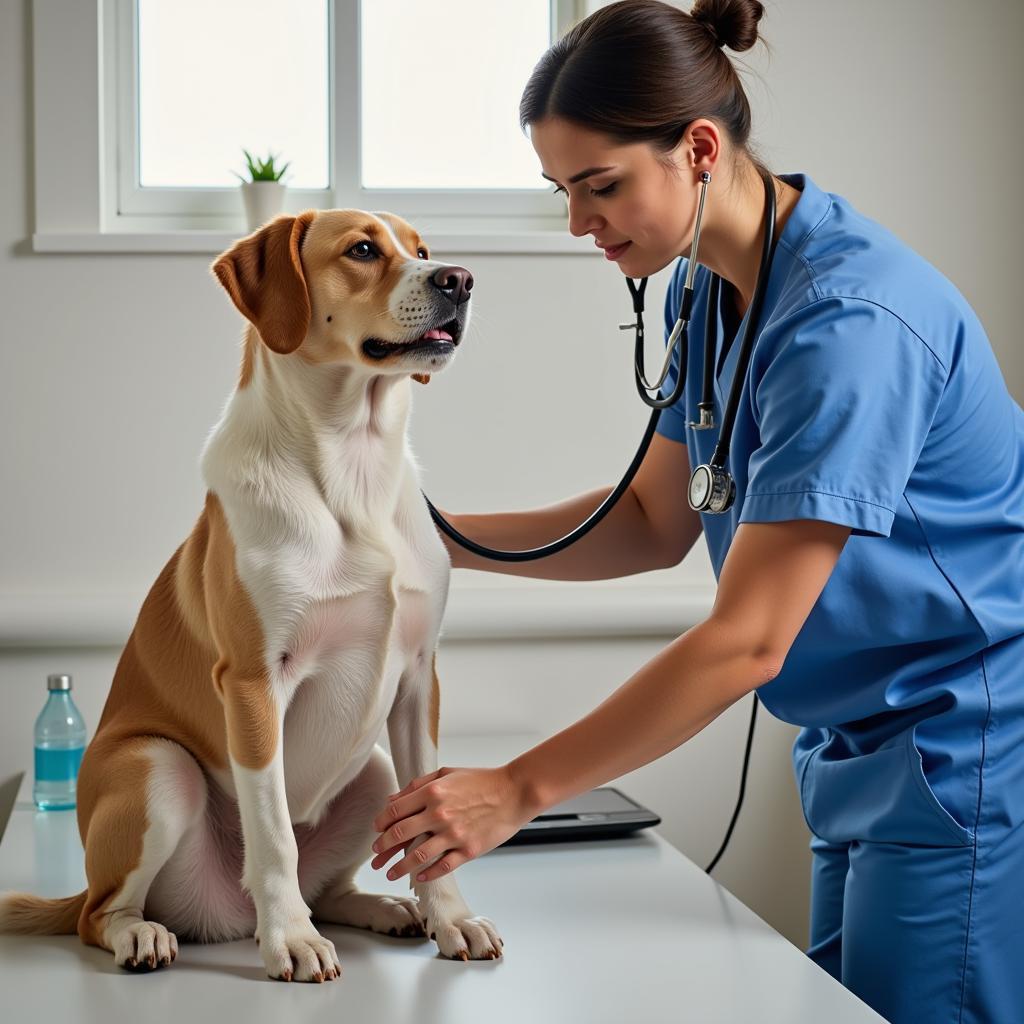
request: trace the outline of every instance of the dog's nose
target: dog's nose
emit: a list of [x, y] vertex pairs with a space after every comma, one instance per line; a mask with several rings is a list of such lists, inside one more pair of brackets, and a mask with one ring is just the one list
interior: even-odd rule
[[431, 283], [444, 292], [458, 305], [466, 302], [469, 298], [473, 283], [473, 277], [467, 269], [457, 266], [443, 266], [431, 277]]

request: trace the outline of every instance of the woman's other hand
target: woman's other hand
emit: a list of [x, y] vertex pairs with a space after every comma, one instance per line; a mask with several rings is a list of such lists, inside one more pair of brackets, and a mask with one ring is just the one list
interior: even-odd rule
[[[416, 881], [430, 881], [493, 849], [518, 832], [536, 814], [524, 789], [514, 777], [509, 765], [494, 769], [442, 768], [431, 774], [415, 779], [396, 794], [391, 795], [387, 806], [374, 821], [374, 827], [382, 833], [372, 847], [377, 854], [370, 865], [375, 869], [382, 867], [399, 849], [407, 853], [386, 875], [391, 879], [414, 873]], [[425, 834], [430, 837], [409, 853], [409, 847], [416, 838]]]

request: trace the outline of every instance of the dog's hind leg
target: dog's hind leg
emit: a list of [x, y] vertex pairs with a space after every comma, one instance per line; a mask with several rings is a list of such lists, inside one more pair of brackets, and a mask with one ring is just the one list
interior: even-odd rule
[[171, 963], [177, 954], [177, 939], [162, 923], [145, 920], [146, 897], [153, 879], [175, 850], [183, 834], [202, 817], [207, 799], [206, 781], [195, 759], [174, 741], [148, 736], [91, 745], [83, 761], [79, 779], [79, 819], [83, 835], [88, 892], [77, 926], [83, 942], [110, 950], [117, 965], [130, 970], [149, 970]]
[[299, 881], [304, 895], [311, 907], [314, 920], [350, 926], [402, 937], [425, 937], [416, 899], [411, 897], [363, 892], [357, 887], [354, 876], [361, 865], [372, 856], [372, 844], [377, 835], [372, 822], [387, 803], [387, 796], [398, 788], [391, 759], [383, 749], [375, 745], [363, 769], [330, 804], [315, 828], [295, 827], [299, 847]]

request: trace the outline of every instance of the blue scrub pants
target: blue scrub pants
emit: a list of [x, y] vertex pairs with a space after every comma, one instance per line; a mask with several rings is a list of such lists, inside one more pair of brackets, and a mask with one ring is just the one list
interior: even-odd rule
[[893, 1024], [1017, 1024], [1024, 1021], [1024, 825], [997, 838], [988, 840], [984, 834], [973, 845], [944, 847], [856, 841], [834, 845], [813, 836], [812, 901], [809, 957]]
[[[835, 730], [808, 730], [795, 747], [795, 765], [805, 817], [812, 833], [812, 877], [809, 957], [893, 1024], [1024, 1024], [1024, 825], [1005, 797], [1020, 794], [1019, 776], [1021, 750], [990, 742], [982, 773], [974, 764], [974, 807], [957, 807], [959, 821], [949, 814], [926, 782], [911, 730], [891, 738], [869, 754], [847, 757]], [[1020, 716], [998, 716], [1005, 724]], [[974, 829], [963, 828], [962, 820], [978, 826]], [[995, 726], [989, 740], [1000, 738]]]

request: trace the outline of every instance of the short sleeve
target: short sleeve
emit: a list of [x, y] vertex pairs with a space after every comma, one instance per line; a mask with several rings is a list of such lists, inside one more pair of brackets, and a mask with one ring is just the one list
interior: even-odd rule
[[[662, 410], [656, 429], [656, 433], [686, 444], [687, 438], [686, 396], [684, 392], [674, 404]], [[666, 345], [677, 318], [688, 261], [684, 258], [680, 258], [674, 270], [666, 295], [664, 306], [664, 337]], [[659, 393], [661, 398], [669, 397], [675, 388], [679, 373], [679, 345], [673, 353], [670, 369]], [[648, 372], [648, 380], [654, 375]], [[657, 367], [660, 374], [661, 362]]]
[[895, 513], [924, 444], [947, 380], [947, 370], [923, 340], [888, 309], [863, 299], [826, 296], [768, 326], [752, 370], [753, 399], [761, 443], [751, 454], [740, 522], [771, 522], [795, 519], [823, 520], [850, 526], [855, 534], [889, 537]]

